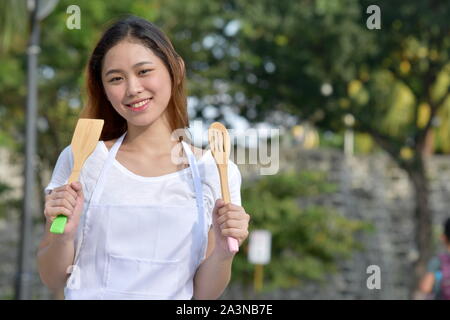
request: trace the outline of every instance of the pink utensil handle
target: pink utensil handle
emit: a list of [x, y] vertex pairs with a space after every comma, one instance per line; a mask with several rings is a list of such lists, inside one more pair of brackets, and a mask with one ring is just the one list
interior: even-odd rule
[[227, 237], [227, 241], [228, 247], [230, 252], [235, 253], [239, 251], [239, 247], [237, 239], [236, 239], [232, 237]]

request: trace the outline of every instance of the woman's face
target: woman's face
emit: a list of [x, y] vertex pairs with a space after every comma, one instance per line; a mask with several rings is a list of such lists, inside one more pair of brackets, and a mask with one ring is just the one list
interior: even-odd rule
[[161, 59], [154, 54], [152, 50], [137, 42], [130, 42], [125, 40], [120, 42], [109, 50], [105, 56], [103, 61], [102, 72], [102, 82], [108, 99], [116, 111], [131, 124], [137, 126], [147, 126], [160, 119], [166, 109], [171, 97], [171, 80], [169, 72]]

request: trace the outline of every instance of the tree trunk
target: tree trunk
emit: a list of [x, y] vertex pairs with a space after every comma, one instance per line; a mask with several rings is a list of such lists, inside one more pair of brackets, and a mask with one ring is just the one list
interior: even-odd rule
[[415, 233], [415, 239], [416, 245], [419, 255], [414, 265], [414, 279], [412, 282], [411, 294], [413, 295], [417, 289], [421, 278], [425, 273], [427, 264], [431, 256], [432, 250], [432, 214], [429, 201], [429, 184], [426, 173], [426, 168], [423, 157], [419, 155], [416, 160], [416, 164], [407, 170], [409, 176], [413, 184], [415, 193], [415, 213], [414, 217]]
[[432, 136], [427, 132], [425, 136], [429, 138], [418, 141], [414, 149], [414, 158], [408, 161], [401, 159], [398, 149], [391, 143], [389, 139], [367, 126], [364, 130], [371, 135], [375, 140], [394, 160], [402, 169], [406, 171], [414, 187], [415, 198], [414, 227], [415, 244], [418, 251], [418, 258], [414, 264], [414, 273], [411, 281], [410, 294], [410, 298], [414, 298], [418, 288], [420, 280], [425, 273], [427, 264], [431, 256], [432, 251], [432, 214], [429, 201], [429, 182], [427, 176], [427, 167], [425, 162], [430, 149], [432, 147], [431, 142]]
[[434, 152], [434, 148], [435, 134], [433, 129], [431, 129], [427, 132], [426, 137], [424, 143], [423, 152], [424, 156], [431, 156]]

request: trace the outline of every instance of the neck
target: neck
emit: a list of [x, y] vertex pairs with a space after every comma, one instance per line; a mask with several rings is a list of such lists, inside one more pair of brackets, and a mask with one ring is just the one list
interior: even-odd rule
[[127, 133], [122, 144], [124, 147], [124, 151], [131, 152], [137, 152], [149, 155], [159, 155], [171, 153], [172, 149], [179, 143], [171, 138], [172, 131], [167, 121], [161, 121], [164, 119], [160, 118], [149, 126], [135, 126], [129, 123], [128, 126]]

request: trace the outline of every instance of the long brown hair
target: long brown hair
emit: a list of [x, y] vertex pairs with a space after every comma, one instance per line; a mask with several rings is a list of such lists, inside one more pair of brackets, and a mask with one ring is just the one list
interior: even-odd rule
[[173, 46], [167, 37], [158, 27], [146, 20], [135, 16], [129, 16], [119, 20], [112, 24], [104, 33], [95, 47], [89, 59], [86, 72], [87, 94], [87, 103], [80, 114], [80, 118], [105, 119], [104, 125], [100, 139], [106, 141], [120, 137], [127, 129], [127, 122], [121, 115], [117, 113], [106, 96], [102, 82], [101, 73], [103, 60], [108, 50], [124, 39], [128, 38], [132, 41], [138, 41], [153, 51], [164, 63], [171, 77], [172, 86], [171, 95], [167, 109], [169, 122], [172, 132], [177, 129], [189, 127], [189, 121], [187, 111], [187, 96], [185, 90], [185, 71], [184, 64], [181, 57], [177, 54]]

